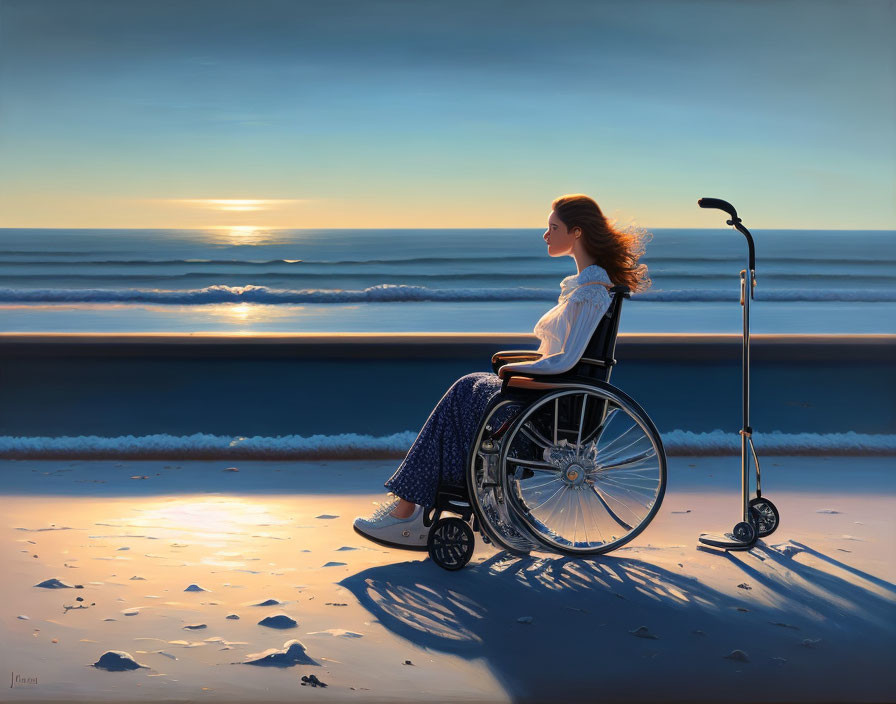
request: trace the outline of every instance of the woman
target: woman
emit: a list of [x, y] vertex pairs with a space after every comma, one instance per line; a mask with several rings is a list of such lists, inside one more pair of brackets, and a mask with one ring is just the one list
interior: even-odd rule
[[569, 370], [578, 362], [611, 301], [608, 289], [617, 284], [627, 285], [633, 293], [650, 286], [646, 265], [636, 263], [651, 235], [642, 231], [624, 232], [608, 224], [596, 202], [583, 194], [561, 196], [553, 202], [544, 236], [550, 257], [569, 256], [574, 258], [578, 273], [562, 280], [558, 304], [544, 315], [535, 326], [534, 333], [541, 341], [538, 360], [508, 364], [501, 367], [498, 374], [481, 372], [469, 374], [457, 380], [437, 404], [399, 468], [385, 484], [398, 497], [383, 505], [369, 518], [355, 518], [354, 529], [369, 539], [395, 547], [419, 549], [426, 547], [428, 530], [423, 523], [423, 506], [433, 506], [440, 476], [449, 482], [463, 484], [469, 446], [489, 402], [501, 392], [502, 380], [508, 371], [558, 374]]

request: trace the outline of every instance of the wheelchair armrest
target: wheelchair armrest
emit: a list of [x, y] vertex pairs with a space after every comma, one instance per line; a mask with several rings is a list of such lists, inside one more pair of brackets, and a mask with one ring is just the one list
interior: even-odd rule
[[519, 373], [514, 372], [506, 377], [504, 385], [508, 387], [518, 388], [530, 390], [540, 390], [573, 387], [577, 387], [580, 385], [568, 379], [557, 379], [557, 375], [553, 375], [554, 381], [550, 381], [552, 375], [529, 375], [525, 376]]
[[497, 375], [502, 365], [516, 362], [533, 361], [540, 359], [543, 355], [533, 350], [506, 350], [497, 352], [492, 357], [491, 362], [494, 373]]

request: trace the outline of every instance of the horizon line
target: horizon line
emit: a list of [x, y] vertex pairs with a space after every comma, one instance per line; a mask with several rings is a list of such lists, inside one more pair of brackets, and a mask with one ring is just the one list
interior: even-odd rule
[[[31, 227], [23, 226], [0, 226], [0, 231], [5, 230], [131, 230], [135, 231], [152, 230], [172, 230], [195, 231], [246, 229], [269, 231], [301, 231], [305, 230], [324, 231], [349, 230], [356, 231], [388, 231], [405, 230], [409, 231], [446, 230], [541, 230], [541, 227], [522, 226], [482, 227], [477, 226], [457, 227], [311, 227], [274, 227], [235, 225], [231, 226], [217, 225], [200, 227], [146, 226], [142, 227], [124, 226], [86, 227], [50, 226]], [[805, 232], [809, 231], [828, 232], [896, 232], [896, 228], [805, 228], [763, 227], [754, 225], [751, 230], [771, 230], [793, 232]], [[708, 227], [680, 226], [656, 226], [636, 225], [637, 228], [649, 231], [654, 230], [712, 230], [729, 229], [730, 226]]]

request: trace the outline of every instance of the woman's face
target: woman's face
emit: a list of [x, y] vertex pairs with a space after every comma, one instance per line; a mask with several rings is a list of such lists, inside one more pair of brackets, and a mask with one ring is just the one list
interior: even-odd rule
[[548, 246], [548, 252], [549, 256], [554, 257], [572, 254], [573, 249], [576, 238], [576, 234], [580, 232], [580, 228], [573, 228], [572, 232], [568, 231], [566, 225], [560, 220], [555, 211], [552, 211], [549, 216], [547, 229], [543, 236]]

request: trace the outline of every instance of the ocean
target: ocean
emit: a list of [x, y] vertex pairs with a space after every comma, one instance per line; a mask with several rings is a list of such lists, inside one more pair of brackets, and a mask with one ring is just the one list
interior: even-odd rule
[[[70, 229], [0, 229], [0, 332], [210, 332], [239, 334], [293, 332], [530, 332], [538, 318], [556, 303], [561, 279], [577, 271], [571, 257], [549, 258], [539, 229], [268, 230], [261, 228], [239, 227], [200, 230]], [[896, 333], [896, 231], [754, 230], [757, 285], [751, 307], [752, 333]], [[649, 291], [634, 295], [624, 308], [620, 332], [740, 333], [739, 273], [746, 265], [747, 247], [743, 236], [731, 229], [654, 229], [643, 259], [653, 283]]]

